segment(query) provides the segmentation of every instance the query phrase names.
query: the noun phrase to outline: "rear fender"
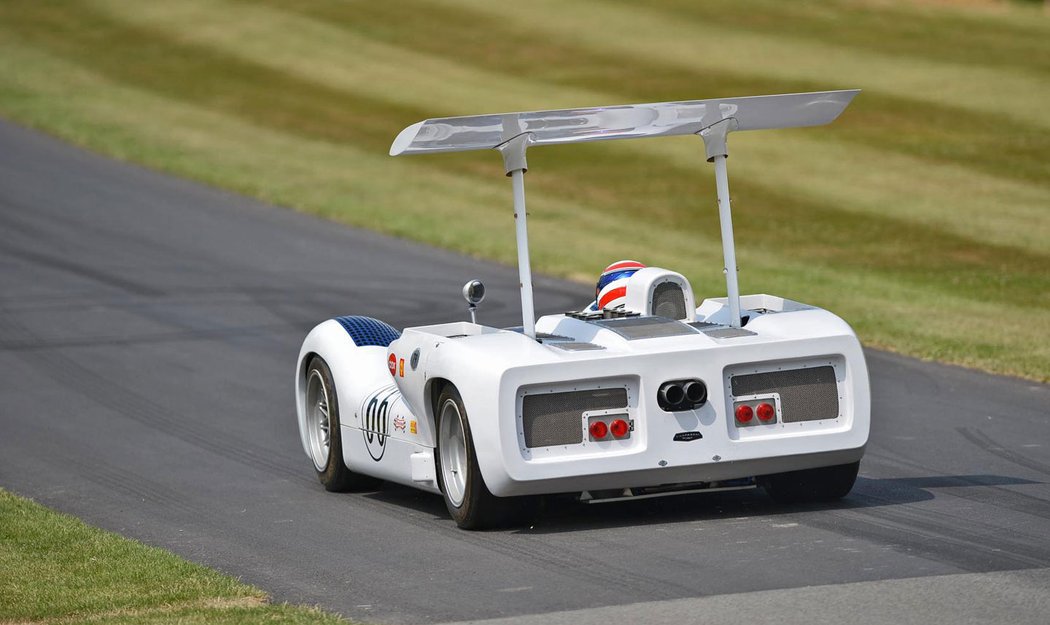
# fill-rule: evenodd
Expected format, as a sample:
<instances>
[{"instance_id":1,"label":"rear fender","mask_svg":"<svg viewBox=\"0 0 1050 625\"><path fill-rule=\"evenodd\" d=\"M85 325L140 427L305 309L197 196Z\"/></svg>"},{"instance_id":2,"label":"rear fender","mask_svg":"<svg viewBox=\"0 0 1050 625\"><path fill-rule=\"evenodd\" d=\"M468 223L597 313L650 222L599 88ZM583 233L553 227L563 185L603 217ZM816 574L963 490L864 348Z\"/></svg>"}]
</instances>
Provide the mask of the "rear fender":
<instances>
[{"instance_id":1,"label":"rear fender","mask_svg":"<svg viewBox=\"0 0 1050 625\"><path fill-rule=\"evenodd\" d=\"M301 348L296 368L296 408L301 440L304 450L308 449L305 424L306 400L306 370L313 356L319 356L325 360L332 373L340 408L340 420L343 427L361 428L358 406L369 393L391 384L392 380L383 363L386 355L385 347L372 345L358 346L350 335L336 319L330 319L316 326L306 337Z\"/></svg>"},{"instance_id":2,"label":"rear fender","mask_svg":"<svg viewBox=\"0 0 1050 625\"><path fill-rule=\"evenodd\" d=\"M345 320L363 318L342 318L325 321L314 328L304 340L297 363L296 378L296 406L301 442L307 450L305 419L306 370L313 356L322 356L331 370L339 405L344 464L353 471L426 489L432 489L431 483L420 483L418 466L413 473L411 455L418 454L428 455L434 443L419 434L430 434L430 428L419 427L416 417L403 400L388 367L388 350L381 337L354 335Z\"/></svg>"}]
</instances>

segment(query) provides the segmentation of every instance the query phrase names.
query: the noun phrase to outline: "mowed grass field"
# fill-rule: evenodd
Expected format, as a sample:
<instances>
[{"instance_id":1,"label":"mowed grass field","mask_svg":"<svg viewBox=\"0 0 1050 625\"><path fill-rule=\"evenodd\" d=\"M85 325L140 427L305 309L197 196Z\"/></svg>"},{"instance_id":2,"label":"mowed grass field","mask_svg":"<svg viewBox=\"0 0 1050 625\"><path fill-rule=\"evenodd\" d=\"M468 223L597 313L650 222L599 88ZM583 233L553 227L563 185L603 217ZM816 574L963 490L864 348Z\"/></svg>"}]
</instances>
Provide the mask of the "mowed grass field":
<instances>
[{"instance_id":1,"label":"mowed grass field","mask_svg":"<svg viewBox=\"0 0 1050 625\"><path fill-rule=\"evenodd\" d=\"M0 114L105 153L348 223L512 264L515 260L510 189L495 152L390 159L386 150L400 129L425 117L846 88L865 90L837 122L827 127L732 134L729 160L742 293L767 292L827 307L851 322L867 345L1044 381L1050 379L1050 14L1038 6L990 3L978 7L868 0L793 3L769 0L694 2L688 0L491 2L483 1L180 0L176 2L6 0L0 4ZM699 298L725 296L713 175L700 140L692 137L532 149L527 179L534 268L590 283L607 262L629 257L685 272ZM581 306L589 298L589 286L580 285Z\"/></svg>"}]
</instances>

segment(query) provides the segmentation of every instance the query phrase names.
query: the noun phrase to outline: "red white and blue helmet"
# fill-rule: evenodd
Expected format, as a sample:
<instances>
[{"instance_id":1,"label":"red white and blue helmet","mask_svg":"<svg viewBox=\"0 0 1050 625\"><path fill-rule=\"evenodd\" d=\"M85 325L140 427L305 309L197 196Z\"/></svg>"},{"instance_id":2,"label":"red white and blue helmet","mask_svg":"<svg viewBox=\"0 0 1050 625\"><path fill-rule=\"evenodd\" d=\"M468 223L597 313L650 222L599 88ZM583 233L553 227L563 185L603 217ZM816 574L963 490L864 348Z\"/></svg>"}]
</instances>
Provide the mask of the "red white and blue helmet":
<instances>
[{"instance_id":1,"label":"red white and blue helmet","mask_svg":"<svg viewBox=\"0 0 1050 625\"><path fill-rule=\"evenodd\" d=\"M626 301L626 287L628 280L635 272L647 266L635 260L621 260L609 265L602 273L596 285L595 301L590 306L591 310L622 308Z\"/></svg>"}]
</instances>

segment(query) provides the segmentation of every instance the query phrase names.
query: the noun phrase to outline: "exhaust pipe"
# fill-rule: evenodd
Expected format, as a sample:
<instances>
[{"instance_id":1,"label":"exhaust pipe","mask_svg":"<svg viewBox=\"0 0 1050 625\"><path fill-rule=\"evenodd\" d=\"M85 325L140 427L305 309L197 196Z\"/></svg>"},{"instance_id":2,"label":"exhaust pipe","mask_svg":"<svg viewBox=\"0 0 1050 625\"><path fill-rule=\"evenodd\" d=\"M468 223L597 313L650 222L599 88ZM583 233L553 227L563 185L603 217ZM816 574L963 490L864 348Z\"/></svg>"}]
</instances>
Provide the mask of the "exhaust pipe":
<instances>
[{"instance_id":1,"label":"exhaust pipe","mask_svg":"<svg viewBox=\"0 0 1050 625\"><path fill-rule=\"evenodd\" d=\"M686 392L680 383L676 382L666 382L659 388L658 395L658 402L661 408L667 411L672 411L682 409L681 404L686 400Z\"/></svg>"},{"instance_id":2,"label":"exhaust pipe","mask_svg":"<svg viewBox=\"0 0 1050 625\"><path fill-rule=\"evenodd\" d=\"M707 399L707 387L701 380L691 380L684 383L684 391L685 399L695 408L705 403Z\"/></svg>"},{"instance_id":3,"label":"exhaust pipe","mask_svg":"<svg viewBox=\"0 0 1050 625\"><path fill-rule=\"evenodd\" d=\"M658 403L661 409L668 412L683 411L698 408L707 402L708 390L704 382L698 379L687 379L685 380L674 380L663 383L658 390Z\"/></svg>"}]
</instances>

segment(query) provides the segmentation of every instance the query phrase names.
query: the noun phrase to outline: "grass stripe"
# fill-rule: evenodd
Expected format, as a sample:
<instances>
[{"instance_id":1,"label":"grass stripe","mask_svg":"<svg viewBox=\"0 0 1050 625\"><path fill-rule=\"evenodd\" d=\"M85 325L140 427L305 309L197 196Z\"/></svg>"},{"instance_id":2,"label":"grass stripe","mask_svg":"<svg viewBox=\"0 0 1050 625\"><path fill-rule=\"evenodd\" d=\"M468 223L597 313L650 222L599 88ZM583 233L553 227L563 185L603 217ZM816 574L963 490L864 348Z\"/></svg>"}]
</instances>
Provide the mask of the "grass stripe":
<instances>
[{"instance_id":1,"label":"grass stripe","mask_svg":"<svg viewBox=\"0 0 1050 625\"><path fill-rule=\"evenodd\" d=\"M202 45L237 58L349 92L364 92L367 96L418 109L438 102L452 111L469 110L490 99L489 110L513 107L537 90L534 83L488 71L442 61L390 44L378 43L339 25L338 16L326 2L325 22L248 4L225 3L203 2L184 1L177 4L154 4L129 12L122 1L95 1L115 19L125 19L142 28L179 27L182 42ZM782 194L822 201L834 198L836 207L844 211L869 213L947 230L967 239L1042 252L1050 235L1050 224L1043 220L1050 197L1046 189L1011 182L949 166L939 168L927 162L874 150L842 149L806 131L792 140L748 141L747 159L734 159L734 174L780 189ZM663 147L634 143L628 149L646 158L668 160L670 152ZM791 160L794 154L807 154L811 175L799 175L798 168L766 166ZM569 91L580 102L612 101L618 95L578 89ZM385 87L381 78L394 73L417 89L397 91ZM686 168L697 169L695 150L671 157ZM880 163L878 171L854 167L848 159ZM884 183L889 178L912 191L907 195L898 194ZM346 64L342 49L353 49L357 64ZM284 45L275 50L270 42L280 37ZM989 204L1004 204L998 211L988 211ZM453 14L458 23L465 16ZM749 165L761 162L761 169Z\"/></svg>"},{"instance_id":2,"label":"grass stripe","mask_svg":"<svg viewBox=\"0 0 1050 625\"><path fill-rule=\"evenodd\" d=\"M418 46L394 45L368 36L324 16L272 7L264 2L185 0L175 3L144 3L130 10L122 0L91 0L87 4L110 19L154 32L169 33L176 28L179 43L200 45L232 57L350 93L359 93L393 105L426 111L429 116L461 113L481 103L508 110L532 99L538 107L551 105L551 97L557 98L555 105L571 106L604 95L582 88L537 94L537 83L500 72L489 72L457 59L447 60ZM281 46L271 43L279 36Z\"/></svg>"},{"instance_id":3,"label":"grass stripe","mask_svg":"<svg viewBox=\"0 0 1050 625\"><path fill-rule=\"evenodd\" d=\"M8 33L13 37L80 63L116 81L152 91L164 97L235 114L260 125L283 129L314 139L379 147L386 146L400 128L402 119L421 117L423 112L369 99L361 94L349 94L254 63L244 62L211 49L181 43L168 32L130 26L77 2L46 2L33 11L20 13L19 28ZM0 16L18 7L16 2L0 4Z\"/></svg>"},{"instance_id":4,"label":"grass stripe","mask_svg":"<svg viewBox=\"0 0 1050 625\"><path fill-rule=\"evenodd\" d=\"M805 3L785 3L780 0L748 0L746 10L741 10L739 2L720 0L698 3L687 0L653 0L645 5L677 20L686 19L710 26L799 41L819 41L828 45L901 57L986 68L999 68L1011 71L1020 68L1050 76L1050 20L1040 8L1018 6L998 14L990 11L970 12L948 11L918 4L898 5L850 0L827 0ZM612 0L628 9L635 4L629 0Z\"/></svg>"},{"instance_id":5,"label":"grass stripe","mask_svg":"<svg viewBox=\"0 0 1050 625\"><path fill-rule=\"evenodd\" d=\"M359 4L327 2L323 0L262 0L269 5L305 15L371 39L433 55L455 63L539 83L533 93L559 92L566 88L607 92L624 102L653 101L760 93L785 93L829 89L830 78L788 79L722 69L697 63L684 64L618 50L614 52L607 46L583 46L573 38L555 39L526 31L496 15L461 7L436 6L432 3L411 1ZM958 105L929 102L870 89L850 107L850 114L825 132L830 136L944 163L958 164L1002 177L1041 182L1050 179L1050 126L1033 128L1022 123L968 110ZM463 108L429 113L430 117L463 113ZM415 35L430 28L442 36L420 37ZM851 79L833 86L869 86ZM534 108L560 106L539 100ZM590 101L567 103L567 106L591 105ZM569 65L555 59L573 59ZM528 106L528 99L517 108Z\"/></svg>"},{"instance_id":6,"label":"grass stripe","mask_svg":"<svg viewBox=\"0 0 1050 625\"><path fill-rule=\"evenodd\" d=\"M775 83L784 80L847 86L858 85L892 96L963 108L973 113L1011 119L1044 129L1050 127L1043 103L1050 101L1050 84L1040 74L1016 68L1011 71L978 68L965 63L935 62L867 51L861 52L821 42L754 34L731 28L682 19L636 3L624 8L592 0L565 3L557 0L539 0L526 4L495 5L484 0L436 0L440 7L466 8L505 23L513 23L519 32L531 33L532 38L570 41L592 50L603 50L625 57L664 65L668 70L729 72ZM733 9L739 12L747 11L741 3ZM974 89L976 83L985 88Z\"/></svg>"}]
</instances>

